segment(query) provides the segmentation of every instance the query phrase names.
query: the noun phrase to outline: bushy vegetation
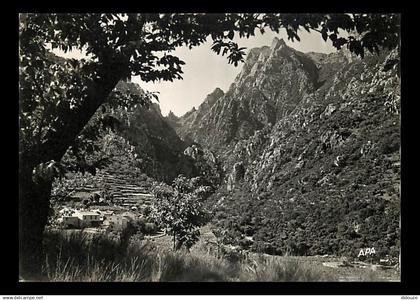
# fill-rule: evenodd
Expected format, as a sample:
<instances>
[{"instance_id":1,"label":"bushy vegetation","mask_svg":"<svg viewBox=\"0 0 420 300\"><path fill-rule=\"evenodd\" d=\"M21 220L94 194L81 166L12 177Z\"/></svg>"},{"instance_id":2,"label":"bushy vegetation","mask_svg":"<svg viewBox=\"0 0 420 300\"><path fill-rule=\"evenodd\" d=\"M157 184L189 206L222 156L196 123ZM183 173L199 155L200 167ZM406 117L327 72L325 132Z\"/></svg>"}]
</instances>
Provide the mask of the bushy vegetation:
<instances>
[{"instance_id":1,"label":"bushy vegetation","mask_svg":"<svg viewBox=\"0 0 420 300\"><path fill-rule=\"evenodd\" d=\"M144 280L144 274L150 274L152 266L152 262L148 257L148 253L152 251L147 246L143 247L132 246L133 244L125 242L118 236L106 235L94 235L81 232L74 232L56 231L56 232L46 232L44 239L45 248L47 252L44 267L44 271L47 276L47 280L54 281L133 281Z\"/></svg>"},{"instance_id":2,"label":"bushy vegetation","mask_svg":"<svg viewBox=\"0 0 420 300\"><path fill-rule=\"evenodd\" d=\"M292 258L279 261L261 258L244 260L232 262L222 257L218 258L202 249L194 253L165 251L158 249L144 241L131 241L127 244L120 243L118 239L103 235L92 236L82 232L69 234L61 232L46 232L44 241L47 251L43 267L48 277L44 280L53 281L188 281L316 281L337 280L333 276L324 274L320 269L306 266Z\"/></svg>"},{"instance_id":3,"label":"bushy vegetation","mask_svg":"<svg viewBox=\"0 0 420 300\"><path fill-rule=\"evenodd\" d=\"M306 265L294 258L290 257L286 257L281 260L274 258L259 257L251 263L245 264L241 266L241 271L239 277L239 281L249 281L266 282L264 281L274 282L278 281L282 282L299 281L304 282L327 281L333 281L338 279L330 274L322 272L320 267L317 267Z\"/></svg>"},{"instance_id":4,"label":"bushy vegetation","mask_svg":"<svg viewBox=\"0 0 420 300\"><path fill-rule=\"evenodd\" d=\"M171 186L162 183L155 186L153 190L156 200L153 204L153 210L152 214L159 225L166 229L167 233L173 236L173 249L179 249L183 247L190 249L198 240L200 233L198 229L208 221L208 214L203 207L203 201L209 192L209 187L200 185L200 177L189 179L181 175L176 178Z\"/></svg>"}]
</instances>

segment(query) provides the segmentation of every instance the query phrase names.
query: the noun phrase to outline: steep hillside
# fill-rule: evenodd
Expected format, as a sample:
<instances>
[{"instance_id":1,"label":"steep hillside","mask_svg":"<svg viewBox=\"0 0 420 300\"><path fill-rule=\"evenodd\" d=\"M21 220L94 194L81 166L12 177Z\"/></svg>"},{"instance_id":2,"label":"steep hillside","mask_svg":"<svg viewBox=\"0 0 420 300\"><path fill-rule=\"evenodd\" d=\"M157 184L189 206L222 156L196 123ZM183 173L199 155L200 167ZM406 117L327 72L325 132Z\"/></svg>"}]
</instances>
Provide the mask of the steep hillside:
<instances>
[{"instance_id":1,"label":"steep hillside","mask_svg":"<svg viewBox=\"0 0 420 300\"><path fill-rule=\"evenodd\" d=\"M118 129L118 133L132 145L136 154L136 167L149 176L160 181L171 182L177 175L182 174L188 177L201 176L209 173L208 169L217 168L218 163L214 156L207 150L203 152L207 155L197 155L204 151L197 144L193 147L181 140L171 125L169 119L162 116L158 103L153 103L147 107L141 106L136 108L132 113L128 115L128 119L121 123ZM127 82L120 82L116 89L127 91L131 94L139 94L144 93L138 84ZM208 180L213 182L214 178Z\"/></svg>"},{"instance_id":2,"label":"steep hillside","mask_svg":"<svg viewBox=\"0 0 420 300\"><path fill-rule=\"evenodd\" d=\"M397 56L397 51L367 56L362 60L350 55L345 49L328 55L315 53L304 54L287 47L281 40L275 40L272 46L251 50L243 69L229 90L215 102L194 126L183 115L184 124L176 131L185 132L196 141L216 150L221 157L226 175L225 183L215 195L211 204L216 212L215 220L220 237L227 242L267 253L282 254L289 253L302 255L329 254L357 255L361 247L375 247L379 258L386 255L397 256L399 251L400 148L399 117L400 81L396 66L385 72L385 66Z\"/></svg>"},{"instance_id":3,"label":"steep hillside","mask_svg":"<svg viewBox=\"0 0 420 300\"><path fill-rule=\"evenodd\" d=\"M134 146L139 157L139 163L142 169L151 176L164 181L171 181L178 174L182 172L189 176L192 171L192 163L182 154L186 146L180 139L172 127L167 124L164 119L157 104L153 104L148 108L137 108L129 120L129 124L125 126L121 130L121 134Z\"/></svg>"}]
</instances>

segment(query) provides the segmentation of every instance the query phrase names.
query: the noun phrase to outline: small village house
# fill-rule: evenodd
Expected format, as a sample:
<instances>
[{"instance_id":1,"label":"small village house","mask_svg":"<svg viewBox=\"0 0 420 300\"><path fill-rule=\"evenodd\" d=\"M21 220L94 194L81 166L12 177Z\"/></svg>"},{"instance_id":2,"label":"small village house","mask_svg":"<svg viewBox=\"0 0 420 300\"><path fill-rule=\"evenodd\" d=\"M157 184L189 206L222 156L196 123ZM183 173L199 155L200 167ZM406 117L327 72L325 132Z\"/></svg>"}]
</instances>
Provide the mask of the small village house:
<instances>
[{"instance_id":1,"label":"small village house","mask_svg":"<svg viewBox=\"0 0 420 300\"><path fill-rule=\"evenodd\" d=\"M76 216L63 216L62 219L62 224L67 228L79 228L80 226L80 219Z\"/></svg>"},{"instance_id":2,"label":"small village house","mask_svg":"<svg viewBox=\"0 0 420 300\"><path fill-rule=\"evenodd\" d=\"M110 216L104 221L104 225L108 227L106 228L111 231L117 231L125 229L128 225L128 223L132 221L132 220L129 216L123 215L113 215L111 216Z\"/></svg>"},{"instance_id":3,"label":"small village house","mask_svg":"<svg viewBox=\"0 0 420 300\"><path fill-rule=\"evenodd\" d=\"M93 211L80 211L73 214L76 216L80 219L81 225L83 227L92 227L99 226L101 222L101 217L100 213Z\"/></svg>"},{"instance_id":4,"label":"small village house","mask_svg":"<svg viewBox=\"0 0 420 300\"><path fill-rule=\"evenodd\" d=\"M75 211L71 213L73 214L64 214L61 219L62 225L66 228L74 228L95 227L101 225L102 221L102 217L100 213L97 211Z\"/></svg>"}]
</instances>

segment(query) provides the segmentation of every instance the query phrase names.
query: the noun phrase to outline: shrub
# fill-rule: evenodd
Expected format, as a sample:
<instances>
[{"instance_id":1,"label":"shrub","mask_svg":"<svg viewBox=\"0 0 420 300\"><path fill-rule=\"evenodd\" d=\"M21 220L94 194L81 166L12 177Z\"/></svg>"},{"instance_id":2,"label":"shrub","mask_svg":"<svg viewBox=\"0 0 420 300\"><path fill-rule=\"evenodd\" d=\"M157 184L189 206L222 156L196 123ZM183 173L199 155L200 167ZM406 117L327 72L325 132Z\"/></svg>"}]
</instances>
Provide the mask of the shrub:
<instances>
[{"instance_id":1,"label":"shrub","mask_svg":"<svg viewBox=\"0 0 420 300\"><path fill-rule=\"evenodd\" d=\"M399 150L400 144L400 138L398 134L396 133L392 134L386 135L383 137L382 136L381 149L382 153L386 154L390 154L394 152Z\"/></svg>"},{"instance_id":2,"label":"shrub","mask_svg":"<svg viewBox=\"0 0 420 300\"><path fill-rule=\"evenodd\" d=\"M203 207L202 201L208 192L208 187L199 186L199 178L194 178L188 179L180 174L173 182L173 187L164 184L160 184L154 187L153 193L157 199L153 206L153 217L168 231L166 232L173 236L173 248L177 250L183 247L190 249L198 240L200 234L198 228L204 225L208 220L207 213Z\"/></svg>"},{"instance_id":3,"label":"shrub","mask_svg":"<svg viewBox=\"0 0 420 300\"><path fill-rule=\"evenodd\" d=\"M144 244L135 243L136 248L132 242L128 245L122 245L117 238L105 234L89 235L83 232L50 232L45 232L44 243L46 251L45 263L43 267L45 273L50 281L137 281L150 280L151 268L154 258L155 253L152 248L148 247Z\"/></svg>"},{"instance_id":4,"label":"shrub","mask_svg":"<svg viewBox=\"0 0 420 300\"><path fill-rule=\"evenodd\" d=\"M156 225L157 224L151 223L145 223L144 230L143 232L146 234L153 234L157 232L158 228Z\"/></svg>"},{"instance_id":5,"label":"shrub","mask_svg":"<svg viewBox=\"0 0 420 300\"><path fill-rule=\"evenodd\" d=\"M259 259L243 265L239 278L240 281L254 281L263 282L267 281L274 282L303 282L326 281L332 281L337 279L332 276L324 274L321 269L314 266L309 266L295 259L288 257L286 257L280 260L272 258L268 258L260 257Z\"/></svg>"},{"instance_id":6,"label":"shrub","mask_svg":"<svg viewBox=\"0 0 420 300\"><path fill-rule=\"evenodd\" d=\"M229 273L230 275L229 265L224 261L208 255L203 255L197 256L185 253L178 252L174 253L169 252L163 254L159 260L159 263L156 265L157 269L155 281L171 281L192 282L215 281L229 281Z\"/></svg>"}]
</instances>

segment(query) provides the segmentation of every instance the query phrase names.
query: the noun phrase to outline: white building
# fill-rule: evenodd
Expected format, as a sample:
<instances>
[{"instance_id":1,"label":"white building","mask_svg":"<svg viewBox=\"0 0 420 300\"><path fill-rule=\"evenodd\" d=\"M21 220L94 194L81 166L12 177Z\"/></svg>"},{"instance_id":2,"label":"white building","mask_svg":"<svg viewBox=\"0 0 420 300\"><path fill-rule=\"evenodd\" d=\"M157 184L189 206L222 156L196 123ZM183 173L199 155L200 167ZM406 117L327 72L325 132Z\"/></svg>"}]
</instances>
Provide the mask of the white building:
<instances>
[{"instance_id":1,"label":"white building","mask_svg":"<svg viewBox=\"0 0 420 300\"><path fill-rule=\"evenodd\" d=\"M97 211L76 211L69 215L63 215L61 219L62 219L62 224L67 228L75 228L94 227L99 226L102 222L102 218L101 214Z\"/></svg>"},{"instance_id":2,"label":"white building","mask_svg":"<svg viewBox=\"0 0 420 300\"><path fill-rule=\"evenodd\" d=\"M92 227L100 225L101 221L101 216L99 212L92 211L94 212L88 211L78 211L80 212L76 212L73 216L77 216L79 218L81 227Z\"/></svg>"},{"instance_id":3,"label":"white building","mask_svg":"<svg viewBox=\"0 0 420 300\"><path fill-rule=\"evenodd\" d=\"M112 215L108 217L107 217L105 221L104 220L104 225L107 226L107 229L112 231L115 230L121 230L125 229L128 225L129 222L133 220L130 217L122 215Z\"/></svg>"}]
</instances>

